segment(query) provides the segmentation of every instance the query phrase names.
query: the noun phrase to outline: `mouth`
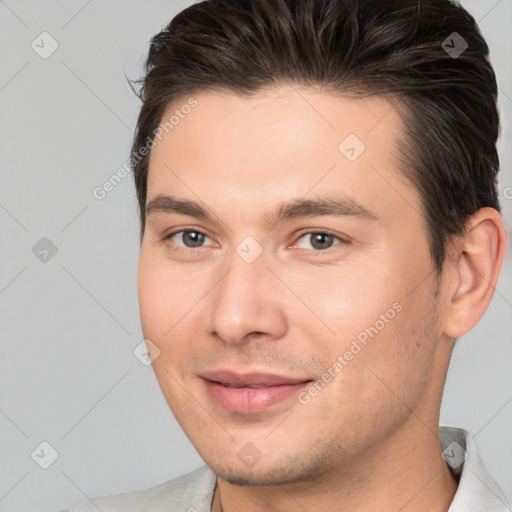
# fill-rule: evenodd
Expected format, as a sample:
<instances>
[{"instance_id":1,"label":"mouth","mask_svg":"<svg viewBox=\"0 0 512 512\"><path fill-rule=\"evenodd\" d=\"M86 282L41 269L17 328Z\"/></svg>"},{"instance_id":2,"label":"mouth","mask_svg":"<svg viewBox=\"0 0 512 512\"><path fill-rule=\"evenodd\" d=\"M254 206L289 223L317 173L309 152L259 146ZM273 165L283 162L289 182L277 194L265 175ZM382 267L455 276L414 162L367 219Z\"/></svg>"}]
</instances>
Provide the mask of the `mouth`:
<instances>
[{"instance_id":1,"label":"mouth","mask_svg":"<svg viewBox=\"0 0 512 512\"><path fill-rule=\"evenodd\" d=\"M212 401L226 411L244 414L255 414L265 411L279 403L284 402L297 394L310 383L313 379L296 378L266 373L259 373L241 374L229 371L217 371L213 372L205 372L200 375L204 383L207 394Z\"/></svg>"}]
</instances>

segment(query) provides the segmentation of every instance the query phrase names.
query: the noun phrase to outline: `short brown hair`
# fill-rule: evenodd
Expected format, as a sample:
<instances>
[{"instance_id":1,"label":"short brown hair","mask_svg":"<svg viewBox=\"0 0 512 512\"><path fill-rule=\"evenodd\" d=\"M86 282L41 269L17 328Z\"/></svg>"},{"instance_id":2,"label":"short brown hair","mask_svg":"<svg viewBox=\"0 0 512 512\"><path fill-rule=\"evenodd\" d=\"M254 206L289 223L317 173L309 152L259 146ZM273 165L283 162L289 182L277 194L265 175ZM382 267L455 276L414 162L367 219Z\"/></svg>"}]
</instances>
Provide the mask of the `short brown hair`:
<instances>
[{"instance_id":1,"label":"short brown hair","mask_svg":"<svg viewBox=\"0 0 512 512\"><path fill-rule=\"evenodd\" d=\"M141 156L140 150L156 131L169 104L188 95L206 91L227 91L243 96L253 95L266 86L290 83L348 96L388 95L397 98L407 130L404 141L400 141L401 169L420 193L433 263L439 275L444 264L447 240L453 235L463 234L469 216L482 207L500 209L496 187L499 164L496 145L499 130L496 77L488 58L488 47L474 19L459 3L448 0L207 0L188 7L173 18L166 28L152 38L143 78L135 81L142 84L139 94L142 104L131 151L131 160L138 198L141 223L141 241L144 233L149 155ZM449 50L457 44L460 55Z\"/></svg>"}]
</instances>

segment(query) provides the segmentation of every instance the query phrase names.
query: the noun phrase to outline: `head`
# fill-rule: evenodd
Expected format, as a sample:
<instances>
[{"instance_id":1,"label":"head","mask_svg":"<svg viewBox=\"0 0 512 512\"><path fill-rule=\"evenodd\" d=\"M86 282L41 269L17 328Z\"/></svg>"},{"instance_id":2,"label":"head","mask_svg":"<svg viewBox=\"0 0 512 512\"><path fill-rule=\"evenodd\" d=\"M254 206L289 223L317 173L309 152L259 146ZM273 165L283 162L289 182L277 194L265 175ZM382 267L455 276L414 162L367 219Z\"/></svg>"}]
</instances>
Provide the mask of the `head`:
<instances>
[{"instance_id":1,"label":"head","mask_svg":"<svg viewBox=\"0 0 512 512\"><path fill-rule=\"evenodd\" d=\"M166 400L198 452L220 476L237 483L281 483L311 478L344 464L346 468L400 431L418 437L426 425L436 429L443 385L453 341L476 325L488 306L504 255L504 238L496 190L498 121L495 76L488 60L488 49L473 19L461 6L447 0L416 1L282 0L219 0L197 3L182 12L152 40L140 94L142 103L131 155L141 217L141 248L138 288L143 332L160 353L152 364ZM259 379L286 378L294 382L265 394L249 390L239 392L211 382L242 378L250 374Z\"/></svg>"}]
</instances>

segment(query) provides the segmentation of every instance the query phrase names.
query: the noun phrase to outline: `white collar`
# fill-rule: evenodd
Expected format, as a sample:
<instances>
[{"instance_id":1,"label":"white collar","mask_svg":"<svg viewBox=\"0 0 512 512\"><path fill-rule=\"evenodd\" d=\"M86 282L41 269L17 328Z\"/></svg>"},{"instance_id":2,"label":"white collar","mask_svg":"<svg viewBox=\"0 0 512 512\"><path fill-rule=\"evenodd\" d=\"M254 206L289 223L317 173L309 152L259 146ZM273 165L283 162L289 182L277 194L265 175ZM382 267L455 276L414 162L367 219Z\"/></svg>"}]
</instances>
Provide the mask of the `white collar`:
<instances>
[{"instance_id":1,"label":"white collar","mask_svg":"<svg viewBox=\"0 0 512 512\"><path fill-rule=\"evenodd\" d=\"M449 466L452 473L459 482L457 490L448 512L510 512L511 509L503 492L488 473L479 455L474 441L466 430L457 428L441 426L440 431L440 437L443 453L443 457Z\"/></svg>"}]
</instances>

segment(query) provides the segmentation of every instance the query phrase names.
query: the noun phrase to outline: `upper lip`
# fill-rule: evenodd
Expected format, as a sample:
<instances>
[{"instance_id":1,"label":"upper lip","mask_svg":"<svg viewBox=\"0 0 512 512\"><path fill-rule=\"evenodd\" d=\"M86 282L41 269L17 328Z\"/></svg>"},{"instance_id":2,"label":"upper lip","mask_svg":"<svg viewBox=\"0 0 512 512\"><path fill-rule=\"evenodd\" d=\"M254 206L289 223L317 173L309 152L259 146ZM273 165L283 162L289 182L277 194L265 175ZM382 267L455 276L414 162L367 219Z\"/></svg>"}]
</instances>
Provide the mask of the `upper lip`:
<instances>
[{"instance_id":1,"label":"upper lip","mask_svg":"<svg viewBox=\"0 0 512 512\"><path fill-rule=\"evenodd\" d=\"M222 370L220 371L206 371L201 373L201 377L209 381L216 382L229 387L266 387L282 385L289 385L301 383L308 381L312 379L296 378L261 372L241 374L227 370Z\"/></svg>"}]
</instances>

